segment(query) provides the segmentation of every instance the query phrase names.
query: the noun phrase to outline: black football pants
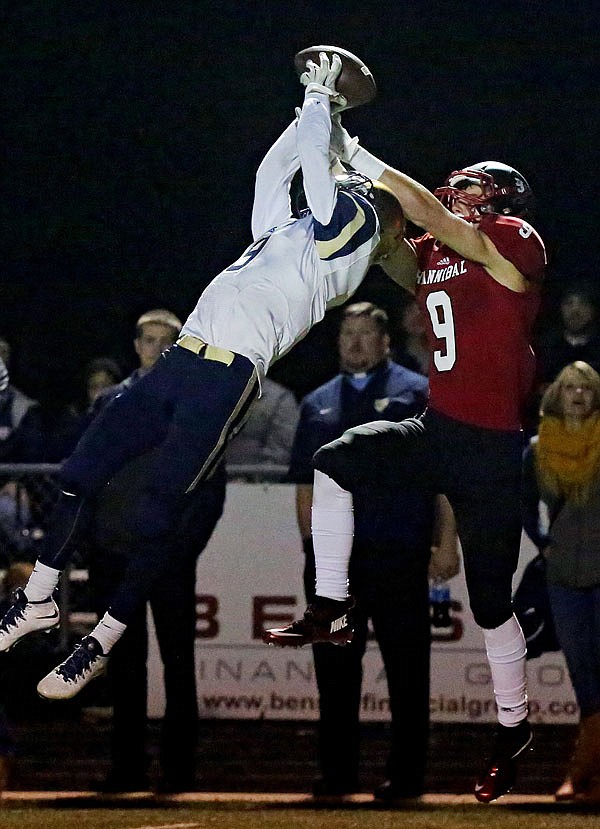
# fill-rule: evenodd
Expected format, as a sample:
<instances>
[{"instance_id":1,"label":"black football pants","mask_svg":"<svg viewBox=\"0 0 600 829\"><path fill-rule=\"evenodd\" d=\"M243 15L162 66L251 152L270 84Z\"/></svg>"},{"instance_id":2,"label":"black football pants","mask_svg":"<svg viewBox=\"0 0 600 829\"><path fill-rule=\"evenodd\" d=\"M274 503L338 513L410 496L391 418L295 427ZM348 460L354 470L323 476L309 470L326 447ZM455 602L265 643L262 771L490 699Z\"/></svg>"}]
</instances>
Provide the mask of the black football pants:
<instances>
[{"instance_id":1,"label":"black football pants","mask_svg":"<svg viewBox=\"0 0 600 829\"><path fill-rule=\"evenodd\" d=\"M477 624L483 628L497 628L512 615L512 578L518 562L522 527L520 494L523 441L522 433L490 430L468 425L427 410L424 415L399 422L377 421L347 430L340 438L320 448L314 456L314 467L330 477L346 490L369 492L380 487L389 490L406 488L445 494L453 507L463 554L465 574L471 610Z\"/></svg>"}]
</instances>

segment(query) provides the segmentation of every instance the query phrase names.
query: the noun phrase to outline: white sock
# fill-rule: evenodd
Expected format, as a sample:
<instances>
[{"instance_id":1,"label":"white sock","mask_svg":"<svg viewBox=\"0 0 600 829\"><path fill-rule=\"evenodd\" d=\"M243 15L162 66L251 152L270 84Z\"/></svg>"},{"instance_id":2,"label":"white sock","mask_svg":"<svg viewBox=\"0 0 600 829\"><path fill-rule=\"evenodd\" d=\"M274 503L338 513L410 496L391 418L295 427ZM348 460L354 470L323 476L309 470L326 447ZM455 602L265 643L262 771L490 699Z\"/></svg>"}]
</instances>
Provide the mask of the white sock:
<instances>
[{"instance_id":1,"label":"white sock","mask_svg":"<svg viewBox=\"0 0 600 829\"><path fill-rule=\"evenodd\" d=\"M50 598L58 583L62 571L56 569L43 564L37 561L24 589L25 594L28 600L32 602L36 602L43 601Z\"/></svg>"},{"instance_id":2,"label":"white sock","mask_svg":"<svg viewBox=\"0 0 600 829\"><path fill-rule=\"evenodd\" d=\"M527 716L528 711L526 687L526 646L525 639L515 614L496 629L484 629L483 633L492 677L494 692L498 709L498 721L505 726L515 726Z\"/></svg>"},{"instance_id":3,"label":"white sock","mask_svg":"<svg viewBox=\"0 0 600 829\"><path fill-rule=\"evenodd\" d=\"M112 617L107 611L90 634L99 642L104 655L108 654L112 648L121 637L128 626Z\"/></svg>"},{"instance_id":4,"label":"white sock","mask_svg":"<svg viewBox=\"0 0 600 829\"><path fill-rule=\"evenodd\" d=\"M342 601L348 597L348 569L352 547L354 526L353 499L351 493L343 489L332 479L320 471L315 470L312 509L312 534L315 552L316 572L316 595Z\"/></svg>"}]
</instances>

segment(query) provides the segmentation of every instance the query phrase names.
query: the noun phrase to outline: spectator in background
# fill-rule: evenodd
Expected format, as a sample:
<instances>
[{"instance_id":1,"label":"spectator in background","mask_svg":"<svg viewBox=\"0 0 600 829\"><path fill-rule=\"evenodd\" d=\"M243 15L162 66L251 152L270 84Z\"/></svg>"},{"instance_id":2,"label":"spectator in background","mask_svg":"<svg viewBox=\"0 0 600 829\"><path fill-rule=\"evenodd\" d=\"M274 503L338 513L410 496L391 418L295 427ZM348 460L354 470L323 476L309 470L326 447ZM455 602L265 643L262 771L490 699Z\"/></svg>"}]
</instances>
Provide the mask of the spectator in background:
<instances>
[{"instance_id":1,"label":"spectator in background","mask_svg":"<svg viewBox=\"0 0 600 829\"><path fill-rule=\"evenodd\" d=\"M598 300L597 289L587 283L580 283L567 288L561 298L559 324L539 341L536 347L538 362L538 373L543 389L556 378L559 372L566 366L578 360L584 361L591 365L596 371L600 371L600 332L598 314Z\"/></svg>"},{"instance_id":2,"label":"spectator in background","mask_svg":"<svg viewBox=\"0 0 600 829\"><path fill-rule=\"evenodd\" d=\"M185 791L195 788L197 729L198 717L195 674L196 562L222 513L225 496L225 471L222 462L211 478L201 483L189 495L172 528L177 549L164 576L154 584L149 599L164 671L166 707L161 730L159 759L160 773L156 788L163 792ZM130 622L124 635L113 649L108 671L113 708L112 732L110 741L111 767L106 779L92 785L105 792L143 790L149 788L147 742L147 667L148 643L146 610L143 606ZM134 459L110 481L97 498L94 516L88 537L90 584L94 608L99 616L105 612L116 587L124 575L135 550L132 514L131 493L143 492L148 483L152 459L151 453ZM181 321L169 310L153 309L137 320L134 346L140 366L121 383L99 398L95 407L97 412L124 389L135 383L149 371L165 349L173 344L181 327Z\"/></svg>"},{"instance_id":3,"label":"spectator in background","mask_svg":"<svg viewBox=\"0 0 600 829\"><path fill-rule=\"evenodd\" d=\"M123 376L120 366L112 359L107 357L99 357L90 361L84 368L82 388L83 393L79 399L70 404L52 428L45 448L45 460L49 462L60 462L72 452L81 436L93 418L95 404L101 394L121 381Z\"/></svg>"},{"instance_id":4,"label":"spectator in background","mask_svg":"<svg viewBox=\"0 0 600 829\"><path fill-rule=\"evenodd\" d=\"M555 794L558 800L581 798L600 801L600 376L588 363L576 361L562 369L543 395L539 435L532 440L524 454L524 526L527 533L545 557L548 592L557 637L565 657L581 716L576 747L568 766L566 778ZM547 505L549 518L549 528L541 527L539 505L540 499Z\"/></svg>"},{"instance_id":5,"label":"spectator in background","mask_svg":"<svg viewBox=\"0 0 600 829\"><path fill-rule=\"evenodd\" d=\"M11 384L7 365L10 358L10 346L6 340L0 338L0 463L22 463L40 460L43 442L41 409L37 403ZM9 565L15 555L36 557L37 553L31 532L32 524L30 497L26 487L18 480L0 477L0 567Z\"/></svg>"},{"instance_id":6,"label":"spectator in background","mask_svg":"<svg viewBox=\"0 0 600 829\"><path fill-rule=\"evenodd\" d=\"M86 393L85 399L79 411L87 411L92 408L99 396L122 379L122 373L117 363L110 358L102 357L93 360L88 363L85 369L84 376L84 385Z\"/></svg>"},{"instance_id":7,"label":"spectator in background","mask_svg":"<svg viewBox=\"0 0 600 829\"><path fill-rule=\"evenodd\" d=\"M386 781L375 789L375 798L386 801L419 796L423 793L429 725L430 620L428 590L428 566L436 577L448 578L458 571L458 554L452 514L446 502L440 503L439 541L434 541L435 497L413 493L362 493L355 498L355 531L350 570L350 587L357 601L355 634L352 643L343 648L326 643L312 645L320 707L318 750L321 778L314 783L314 796L337 796L359 790L359 717L362 677L362 659L366 650L368 619L372 621L386 671L391 713L391 747L386 766ZM338 340L340 374L304 398L288 476L296 485L297 516L305 554L305 591L309 603L315 595L315 563L311 536L312 456L320 446L340 436L347 428L378 418L397 420L420 413L427 403L427 379L390 361L387 313L367 301L347 306L342 317Z\"/></svg>"},{"instance_id":8,"label":"spectator in background","mask_svg":"<svg viewBox=\"0 0 600 829\"><path fill-rule=\"evenodd\" d=\"M10 372L11 347L6 339L0 337L0 358L4 366L2 387L0 387L0 463L21 463L38 461L42 458L44 438L42 414L39 403L14 386L6 376L6 371Z\"/></svg>"},{"instance_id":9,"label":"spectator in background","mask_svg":"<svg viewBox=\"0 0 600 829\"><path fill-rule=\"evenodd\" d=\"M0 568L4 567L16 557L32 557L33 561L37 554L34 550L35 545L32 537L33 525L32 513L29 495L26 488L21 481L10 480L0 485Z\"/></svg>"},{"instance_id":10,"label":"spectator in background","mask_svg":"<svg viewBox=\"0 0 600 829\"><path fill-rule=\"evenodd\" d=\"M243 429L231 442L227 450L227 465L264 464L287 466L289 462L292 444L299 415L299 406L293 393L282 385L266 377L261 381L261 394L252 409Z\"/></svg>"},{"instance_id":11,"label":"spectator in background","mask_svg":"<svg viewBox=\"0 0 600 829\"><path fill-rule=\"evenodd\" d=\"M400 339L398 347L394 353L394 359L400 364L411 370L426 376L429 374L430 352L427 340L427 334L423 315L415 298L410 295L400 311Z\"/></svg>"}]
</instances>

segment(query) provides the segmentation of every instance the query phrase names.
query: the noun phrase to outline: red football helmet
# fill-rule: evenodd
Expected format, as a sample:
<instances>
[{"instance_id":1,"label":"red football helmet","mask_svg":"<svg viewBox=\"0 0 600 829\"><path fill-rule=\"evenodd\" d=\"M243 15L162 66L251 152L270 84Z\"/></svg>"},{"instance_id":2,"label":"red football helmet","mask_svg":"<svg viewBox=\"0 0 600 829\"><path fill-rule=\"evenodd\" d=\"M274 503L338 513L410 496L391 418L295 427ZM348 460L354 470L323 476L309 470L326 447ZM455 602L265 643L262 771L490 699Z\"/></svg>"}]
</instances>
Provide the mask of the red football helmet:
<instances>
[{"instance_id":1,"label":"red football helmet","mask_svg":"<svg viewBox=\"0 0 600 829\"><path fill-rule=\"evenodd\" d=\"M454 203L459 199L469 210L469 219L478 220L482 213L490 212L506 215L527 217L533 208L533 193L527 181L517 170L500 162L486 161L452 172L448 177L443 187L438 188L433 192L450 211ZM477 184L482 190L482 195L477 195L465 193L465 188Z\"/></svg>"}]
</instances>

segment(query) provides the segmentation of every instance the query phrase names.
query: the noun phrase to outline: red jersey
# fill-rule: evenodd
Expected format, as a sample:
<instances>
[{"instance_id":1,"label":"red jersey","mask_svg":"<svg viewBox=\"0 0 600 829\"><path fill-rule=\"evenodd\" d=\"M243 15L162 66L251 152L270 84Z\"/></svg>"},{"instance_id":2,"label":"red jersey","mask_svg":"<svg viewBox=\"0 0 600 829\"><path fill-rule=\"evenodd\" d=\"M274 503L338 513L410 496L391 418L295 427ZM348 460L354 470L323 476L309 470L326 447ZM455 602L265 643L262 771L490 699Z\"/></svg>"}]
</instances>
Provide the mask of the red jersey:
<instances>
[{"instance_id":1,"label":"red jersey","mask_svg":"<svg viewBox=\"0 0 600 829\"><path fill-rule=\"evenodd\" d=\"M431 355L429 404L431 408L458 421L490 429L520 430L524 405L533 383L535 372L535 359L530 342L533 324L539 308L539 289L546 262L544 245L536 231L523 219L487 213L478 226L492 241L501 255L513 264L521 274L531 282L532 288L524 293L514 291L498 283L480 264L466 259L428 234L411 241L416 250L419 270L416 296L426 321Z\"/></svg>"}]
</instances>

